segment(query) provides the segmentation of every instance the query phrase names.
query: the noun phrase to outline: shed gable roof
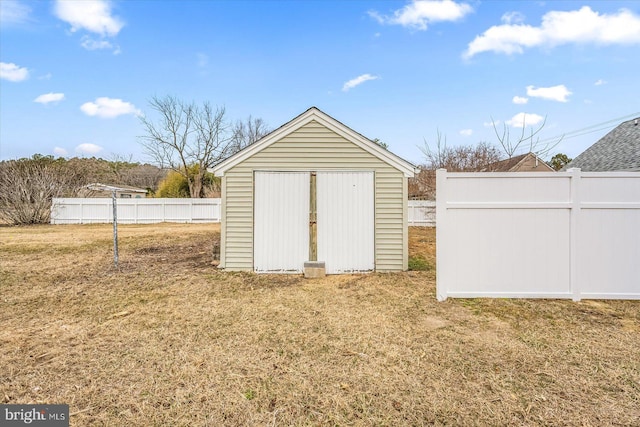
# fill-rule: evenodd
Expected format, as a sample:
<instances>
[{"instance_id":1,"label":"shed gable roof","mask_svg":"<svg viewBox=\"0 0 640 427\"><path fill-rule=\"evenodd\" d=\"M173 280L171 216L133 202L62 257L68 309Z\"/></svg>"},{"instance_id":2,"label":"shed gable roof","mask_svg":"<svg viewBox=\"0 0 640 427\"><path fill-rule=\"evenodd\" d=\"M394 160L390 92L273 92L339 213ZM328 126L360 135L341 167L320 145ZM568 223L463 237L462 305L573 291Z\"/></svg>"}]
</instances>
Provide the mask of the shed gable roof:
<instances>
[{"instance_id":1,"label":"shed gable roof","mask_svg":"<svg viewBox=\"0 0 640 427\"><path fill-rule=\"evenodd\" d=\"M249 146L219 163L209 170L220 177L228 170L309 123L313 121L317 122L386 163L402 172L407 177L413 177L416 172L416 167L412 164L380 146L374 142L348 127L315 107L311 107L306 111Z\"/></svg>"},{"instance_id":2,"label":"shed gable roof","mask_svg":"<svg viewBox=\"0 0 640 427\"><path fill-rule=\"evenodd\" d=\"M622 123L615 128L578 156L569 163L563 167L563 171L572 168L579 168L584 171L640 171L640 117Z\"/></svg>"}]
</instances>

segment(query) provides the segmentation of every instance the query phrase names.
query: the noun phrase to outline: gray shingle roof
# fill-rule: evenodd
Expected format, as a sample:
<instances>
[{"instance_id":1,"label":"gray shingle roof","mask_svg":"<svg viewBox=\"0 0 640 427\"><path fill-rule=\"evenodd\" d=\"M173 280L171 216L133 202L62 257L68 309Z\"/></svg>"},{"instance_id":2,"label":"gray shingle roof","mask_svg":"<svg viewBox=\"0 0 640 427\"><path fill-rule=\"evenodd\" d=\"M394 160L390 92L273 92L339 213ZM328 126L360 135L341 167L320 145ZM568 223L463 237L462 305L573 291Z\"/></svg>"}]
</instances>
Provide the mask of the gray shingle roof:
<instances>
[{"instance_id":1,"label":"gray shingle roof","mask_svg":"<svg viewBox=\"0 0 640 427\"><path fill-rule=\"evenodd\" d=\"M561 169L564 171L570 168L579 168L583 171L640 171L640 117L622 123L607 134Z\"/></svg>"}]
</instances>

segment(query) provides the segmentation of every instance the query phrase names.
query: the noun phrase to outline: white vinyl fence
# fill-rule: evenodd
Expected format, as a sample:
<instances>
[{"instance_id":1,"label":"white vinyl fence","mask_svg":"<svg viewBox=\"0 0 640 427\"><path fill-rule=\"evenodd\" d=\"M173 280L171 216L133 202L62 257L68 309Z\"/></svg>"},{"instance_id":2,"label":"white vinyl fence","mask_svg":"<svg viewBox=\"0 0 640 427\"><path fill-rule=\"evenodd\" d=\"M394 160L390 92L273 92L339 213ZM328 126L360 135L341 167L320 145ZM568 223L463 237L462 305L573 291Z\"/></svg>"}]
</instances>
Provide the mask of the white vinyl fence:
<instances>
[{"instance_id":1,"label":"white vinyl fence","mask_svg":"<svg viewBox=\"0 0 640 427\"><path fill-rule=\"evenodd\" d=\"M207 199L180 199L176 198L154 199L122 199L117 199L119 223L147 223L170 222L221 222L221 199L217 198ZM112 211L111 198L57 198L53 200L51 216L51 224L112 223ZM435 214L436 206L435 201L408 201L408 226L435 226Z\"/></svg>"},{"instance_id":2,"label":"white vinyl fence","mask_svg":"<svg viewBox=\"0 0 640 427\"><path fill-rule=\"evenodd\" d=\"M421 226L436 227L436 202L433 200L408 200L408 226Z\"/></svg>"},{"instance_id":3,"label":"white vinyl fence","mask_svg":"<svg viewBox=\"0 0 640 427\"><path fill-rule=\"evenodd\" d=\"M437 170L437 298L442 301L449 297L494 297L600 299L640 299L640 173L590 173L575 169L562 173L448 173L444 170Z\"/></svg>"},{"instance_id":4,"label":"white vinyl fence","mask_svg":"<svg viewBox=\"0 0 640 427\"><path fill-rule=\"evenodd\" d=\"M169 198L127 199L117 198L117 209L118 223L128 224L135 223L149 223L170 222L193 223L220 222L221 214L221 199L217 198L194 199L180 198ZM55 198L52 203L51 216L51 224L73 224L96 223L108 223L113 221L112 198Z\"/></svg>"}]
</instances>

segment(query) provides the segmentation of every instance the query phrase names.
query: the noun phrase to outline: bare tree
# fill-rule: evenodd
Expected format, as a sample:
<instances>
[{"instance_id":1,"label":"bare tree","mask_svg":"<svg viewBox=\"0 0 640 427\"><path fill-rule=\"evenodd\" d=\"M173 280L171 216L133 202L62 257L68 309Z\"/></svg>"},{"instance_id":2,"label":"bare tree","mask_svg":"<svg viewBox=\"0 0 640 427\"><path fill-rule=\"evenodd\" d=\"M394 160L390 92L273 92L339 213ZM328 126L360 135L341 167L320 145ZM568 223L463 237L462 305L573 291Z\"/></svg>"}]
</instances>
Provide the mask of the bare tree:
<instances>
[{"instance_id":1,"label":"bare tree","mask_svg":"<svg viewBox=\"0 0 640 427\"><path fill-rule=\"evenodd\" d=\"M147 189L152 194L158 187L158 185L168 172L153 165L145 164L140 164L133 167L123 170L121 174L121 183L124 184Z\"/></svg>"},{"instance_id":2,"label":"bare tree","mask_svg":"<svg viewBox=\"0 0 640 427\"><path fill-rule=\"evenodd\" d=\"M443 141L443 136L437 128L437 137L435 147L432 148L425 138L424 141L424 145L420 149L425 156L426 164L426 168L429 169L434 170L442 168L446 168L447 158L447 141L445 135Z\"/></svg>"},{"instance_id":3,"label":"bare tree","mask_svg":"<svg viewBox=\"0 0 640 427\"><path fill-rule=\"evenodd\" d=\"M60 163L49 157L36 155L32 158L0 162L0 220L12 224L27 224L48 223L50 218L51 205L53 197L62 197L77 196L86 181L81 171L69 167L64 163Z\"/></svg>"},{"instance_id":4,"label":"bare tree","mask_svg":"<svg viewBox=\"0 0 640 427\"><path fill-rule=\"evenodd\" d=\"M486 142L480 142L474 146L472 145L465 145L453 147L447 146L446 136L443 136L438 129L435 147L432 148L426 140L421 150L425 156L426 164L426 168L432 170L444 168L450 171L475 171L480 169L488 164L501 160L501 153L496 147Z\"/></svg>"},{"instance_id":5,"label":"bare tree","mask_svg":"<svg viewBox=\"0 0 640 427\"><path fill-rule=\"evenodd\" d=\"M430 169L425 163L419 166L420 171L408 180L408 196L410 200L435 200L436 178L436 174L434 169Z\"/></svg>"},{"instance_id":6,"label":"bare tree","mask_svg":"<svg viewBox=\"0 0 640 427\"><path fill-rule=\"evenodd\" d=\"M160 116L156 123L144 115L141 120L147 134L141 137L143 146L161 167L167 167L183 175L187 180L191 197L196 198L203 196L203 186L207 169L234 152L235 146L226 120L224 107L213 107L206 101L200 106L193 103L185 103L172 96L152 97L150 105Z\"/></svg>"},{"instance_id":7,"label":"bare tree","mask_svg":"<svg viewBox=\"0 0 640 427\"><path fill-rule=\"evenodd\" d=\"M113 175L113 182L118 184L123 183L123 176L125 171L137 165L133 162L133 158L132 154L127 157L119 154L113 153L110 158L106 163Z\"/></svg>"},{"instance_id":8,"label":"bare tree","mask_svg":"<svg viewBox=\"0 0 640 427\"><path fill-rule=\"evenodd\" d=\"M254 118L250 116L244 121L238 120L233 127L232 132L232 151L237 152L254 143L270 132L270 131L266 123L260 118Z\"/></svg>"},{"instance_id":9,"label":"bare tree","mask_svg":"<svg viewBox=\"0 0 640 427\"><path fill-rule=\"evenodd\" d=\"M546 123L547 117L545 116L543 122L535 129L531 126L527 134L526 119L526 114L523 114L523 121L519 137L512 139L507 123L503 123L502 134L499 133L495 120L491 116L492 125L497 138L504 152L508 158L512 158L516 153L525 151L534 153L539 157L545 157L555 147L559 144L563 137L561 137L557 140L549 140L541 141L538 135L542 130Z\"/></svg>"},{"instance_id":10,"label":"bare tree","mask_svg":"<svg viewBox=\"0 0 640 427\"><path fill-rule=\"evenodd\" d=\"M435 170L442 168L455 172L480 170L488 164L502 160L501 153L497 147L486 142L480 142L475 145L465 145L453 147L449 147L445 136L438 130L435 145L431 146L425 139L423 147L419 147L425 157L425 162L421 167L421 171L413 178L409 179L409 194L411 198L420 199L435 199L436 183Z\"/></svg>"}]
</instances>

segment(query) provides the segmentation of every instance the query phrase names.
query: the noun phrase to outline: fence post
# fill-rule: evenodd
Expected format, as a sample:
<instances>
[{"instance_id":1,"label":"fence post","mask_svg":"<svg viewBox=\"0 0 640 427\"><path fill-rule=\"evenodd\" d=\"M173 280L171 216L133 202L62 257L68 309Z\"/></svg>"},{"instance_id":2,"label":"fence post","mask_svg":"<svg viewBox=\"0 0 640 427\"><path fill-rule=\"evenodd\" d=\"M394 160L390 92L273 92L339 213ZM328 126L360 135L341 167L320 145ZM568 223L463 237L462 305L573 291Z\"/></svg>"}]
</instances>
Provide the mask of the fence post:
<instances>
[{"instance_id":1,"label":"fence post","mask_svg":"<svg viewBox=\"0 0 640 427\"><path fill-rule=\"evenodd\" d=\"M579 259L577 252L579 250L578 233L581 209L581 197L580 193L581 171L579 168L572 168L567 171L571 174L570 178L571 209L570 218L570 288L573 295L573 301L580 301L581 295L580 283L578 282L577 273L579 269L578 263Z\"/></svg>"},{"instance_id":2,"label":"fence post","mask_svg":"<svg viewBox=\"0 0 640 427\"><path fill-rule=\"evenodd\" d=\"M117 201L116 190L112 190L112 200L113 222L113 236L114 258L114 265L117 269L119 260L118 247L118 242L117 209Z\"/></svg>"},{"instance_id":3,"label":"fence post","mask_svg":"<svg viewBox=\"0 0 640 427\"><path fill-rule=\"evenodd\" d=\"M420 224L416 224L416 208L415 203L412 203L412 201L408 201L408 211L409 225L411 226L415 226Z\"/></svg>"},{"instance_id":4,"label":"fence post","mask_svg":"<svg viewBox=\"0 0 640 427\"><path fill-rule=\"evenodd\" d=\"M444 256L445 252L444 248L446 237L447 229L446 225L447 221L447 215L446 206L447 200L446 196L447 174L446 169L438 169L436 172L436 240L436 294L438 302L447 300L447 285L441 281L444 276L441 272L447 261Z\"/></svg>"}]
</instances>

